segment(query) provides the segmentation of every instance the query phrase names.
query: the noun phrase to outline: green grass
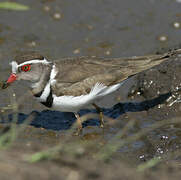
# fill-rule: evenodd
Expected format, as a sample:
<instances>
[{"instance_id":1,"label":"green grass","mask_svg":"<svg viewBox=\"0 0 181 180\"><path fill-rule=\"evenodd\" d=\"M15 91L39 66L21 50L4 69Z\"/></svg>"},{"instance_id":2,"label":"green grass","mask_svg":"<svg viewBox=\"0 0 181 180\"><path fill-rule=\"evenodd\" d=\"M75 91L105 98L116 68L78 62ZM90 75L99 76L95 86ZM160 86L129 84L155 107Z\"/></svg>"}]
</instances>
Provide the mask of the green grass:
<instances>
[{"instance_id":1,"label":"green grass","mask_svg":"<svg viewBox=\"0 0 181 180\"><path fill-rule=\"evenodd\" d=\"M85 153L89 152L93 153L92 158L99 161L104 161L110 159L119 149L132 143L146 136L150 132L170 124L177 124L181 123L181 117L177 117L171 119L159 121L146 128L141 129L136 133L132 135L127 136L128 132L136 126L136 124L139 120L133 119L135 120L129 120L127 124L103 145L98 147L97 141L85 141L87 140L82 141L81 137L73 138L72 135L76 127L75 122L71 129L67 130L63 139L56 145L46 150L40 151L30 155L26 156L25 160L31 163L35 163L44 160L48 160L53 159L60 158L62 154L66 154L71 157ZM19 134L24 131L24 130L31 121L32 117L27 118L25 122L21 125L17 125L18 118L17 114L18 110L18 106L15 94L12 92L8 93L13 95L11 98L11 106L5 107L4 110L9 110L10 108L13 112L13 120L11 123L9 131L0 136L0 149L5 149L10 148L15 141ZM178 154L170 155L166 154L161 156L152 158L146 162L141 164L137 166L137 171L142 172L155 166L159 163L170 157L170 160ZM91 114L88 114L82 117L82 122L89 118L91 118ZM93 114L92 117L96 117L98 115ZM94 148L96 150L94 153Z\"/></svg>"},{"instance_id":2,"label":"green grass","mask_svg":"<svg viewBox=\"0 0 181 180\"><path fill-rule=\"evenodd\" d=\"M6 1L4 2L0 2L0 9L12 10L19 11L24 11L29 10L29 7L25 5L13 2Z\"/></svg>"},{"instance_id":3,"label":"green grass","mask_svg":"<svg viewBox=\"0 0 181 180\"><path fill-rule=\"evenodd\" d=\"M138 172L142 172L146 170L147 169L151 168L155 166L160 162L162 161L161 157L155 157L150 160L146 162L139 165L138 164L137 170Z\"/></svg>"}]
</instances>

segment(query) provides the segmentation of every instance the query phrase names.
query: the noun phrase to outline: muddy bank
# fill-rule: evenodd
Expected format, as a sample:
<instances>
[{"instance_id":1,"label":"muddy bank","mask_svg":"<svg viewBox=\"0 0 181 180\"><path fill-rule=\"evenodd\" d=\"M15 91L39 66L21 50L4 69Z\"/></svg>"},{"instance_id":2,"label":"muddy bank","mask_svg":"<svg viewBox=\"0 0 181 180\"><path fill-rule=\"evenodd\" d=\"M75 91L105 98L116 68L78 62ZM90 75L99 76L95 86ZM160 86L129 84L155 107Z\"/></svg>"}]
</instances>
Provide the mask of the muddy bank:
<instances>
[{"instance_id":1,"label":"muddy bank","mask_svg":"<svg viewBox=\"0 0 181 180\"><path fill-rule=\"evenodd\" d=\"M109 109L104 110L106 126L104 131L98 127L99 123L96 116L84 123L83 135L79 137L67 136L75 120L73 114L48 110L32 99L25 83L17 83L6 91L0 91L0 109L9 106L9 110L1 111L0 151L0 179L69 179L136 179L180 179L180 153L181 143L180 124L177 120L180 115L180 87L181 57L174 57L152 69L141 73L129 80L120 93L120 103ZM179 47L180 41L180 8L181 4L176 1L144 1L134 2L130 0L124 2L104 0L82 1L34 0L26 2L21 0L15 2L24 3L31 8L23 12L0 10L0 81L7 79L10 69L9 63L17 52L24 50L38 50L50 60L68 56L96 55L106 57L117 57L143 55L154 53L162 53L170 48ZM21 100L21 105L18 110L18 119L17 129L33 114L32 122L20 132L17 137L9 147L7 145L11 138L3 140L5 134L11 132L9 127L14 117L11 106L12 93L16 93L15 101ZM42 161L34 163L28 162L26 157L38 152L46 150L58 145L62 145L63 149L57 151L51 158L44 156ZM162 161L140 173L137 168L141 163L147 162L154 157L161 158ZM108 145L110 153L107 160L98 160L97 156L98 152L102 152ZM144 133L138 138L134 137L161 121L166 122ZM82 110L80 115L86 115L96 111ZM136 139L130 141L131 136ZM128 142L121 146L124 141Z\"/></svg>"},{"instance_id":2,"label":"muddy bank","mask_svg":"<svg viewBox=\"0 0 181 180\"><path fill-rule=\"evenodd\" d=\"M74 116L70 113L63 113L49 110L31 113L30 114L18 113L18 127L24 123L31 115L33 121L18 135L12 146L5 151L2 150L2 165L3 178L7 178L10 176L15 176L22 179L27 176L32 178L49 179L53 176L56 179L63 179L67 178L78 179L120 179L120 177L130 179L136 176L140 179L145 179L148 175L150 179L157 179L157 176L162 179L173 177L177 180L180 176L179 172L180 166L180 149L181 145L180 136L180 83L181 58L179 54L170 58L161 64L151 69L136 75L133 83L128 90L126 98L127 102L118 104L112 108L104 110L106 125L104 131L98 127L99 124L97 118L93 117L84 123L84 128L83 133L80 137L68 136L74 121ZM56 153L52 152L53 156L48 157L44 156L34 164L27 162L27 157L34 153L48 150L57 146L62 147ZM142 173L138 172L138 168L139 164L148 162L154 158L161 158L161 161L155 164L153 168L143 171ZM7 128L2 133L1 137L8 132L7 126L12 122L14 114L8 113L1 117L5 118L1 121L2 129ZM80 112L84 116L90 113L96 113L95 111L83 110ZM14 175L20 167L19 175ZM140 132L144 133L140 136L136 137ZM157 124L159 127L151 128ZM50 168L48 172L45 169ZM133 140L129 139L133 136ZM160 126L159 122L163 123Z\"/></svg>"}]
</instances>

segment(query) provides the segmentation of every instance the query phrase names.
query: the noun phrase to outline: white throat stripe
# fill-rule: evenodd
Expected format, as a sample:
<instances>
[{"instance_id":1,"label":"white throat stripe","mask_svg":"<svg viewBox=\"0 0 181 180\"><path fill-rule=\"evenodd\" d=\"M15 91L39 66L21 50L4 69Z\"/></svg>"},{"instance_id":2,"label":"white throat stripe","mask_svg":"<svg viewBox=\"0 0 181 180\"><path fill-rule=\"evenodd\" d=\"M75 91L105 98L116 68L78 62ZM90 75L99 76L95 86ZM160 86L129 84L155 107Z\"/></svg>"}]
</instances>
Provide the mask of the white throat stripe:
<instances>
[{"instance_id":1,"label":"white throat stripe","mask_svg":"<svg viewBox=\"0 0 181 180\"><path fill-rule=\"evenodd\" d=\"M51 85L54 81L54 76L55 78L57 71L56 73L55 66L54 64L53 66L50 74L50 78L45 87L43 91L41 96L38 98L37 99L41 102L46 102L47 99L50 93L51 89Z\"/></svg>"}]
</instances>

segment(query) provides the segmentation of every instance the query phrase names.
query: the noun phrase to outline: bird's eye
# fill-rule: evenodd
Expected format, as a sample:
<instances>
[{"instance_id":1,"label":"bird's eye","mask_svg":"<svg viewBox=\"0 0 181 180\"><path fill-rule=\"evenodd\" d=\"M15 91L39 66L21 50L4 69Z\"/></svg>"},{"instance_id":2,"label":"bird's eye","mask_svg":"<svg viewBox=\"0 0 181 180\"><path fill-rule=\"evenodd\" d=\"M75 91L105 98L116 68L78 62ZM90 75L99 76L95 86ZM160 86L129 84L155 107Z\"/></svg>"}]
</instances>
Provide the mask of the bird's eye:
<instances>
[{"instance_id":1,"label":"bird's eye","mask_svg":"<svg viewBox=\"0 0 181 180\"><path fill-rule=\"evenodd\" d=\"M29 64L27 65L23 65L21 68L22 71L26 72L30 70L31 69L31 65Z\"/></svg>"}]
</instances>

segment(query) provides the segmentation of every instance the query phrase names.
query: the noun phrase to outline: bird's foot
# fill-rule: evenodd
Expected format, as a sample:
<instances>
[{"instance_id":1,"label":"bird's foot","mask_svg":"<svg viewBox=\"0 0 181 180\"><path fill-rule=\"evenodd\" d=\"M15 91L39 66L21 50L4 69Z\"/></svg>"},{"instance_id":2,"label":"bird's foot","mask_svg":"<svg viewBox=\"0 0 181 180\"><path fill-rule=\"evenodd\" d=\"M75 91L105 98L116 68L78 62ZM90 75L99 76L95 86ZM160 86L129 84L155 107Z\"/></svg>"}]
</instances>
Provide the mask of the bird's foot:
<instances>
[{"instance_id":1,"label":"bird's foot","mask_svg":"<svg viewBox=\"0 0 181 180\"><path fill-rule=\"evenodd\" d=\"M74 114L76 118L77 129L76 130L73 134L75 136L80 136L82 133L82 127L83 129L81 119L78 113L74 113Z\"/></svg>"},{"instance_id":2,"label":"bird's foot","mask_svg":"<svg viewBox=\"0 0 181 180\"><path fill-rule=\"evenodd\" d=\"M73 134L73 136L80 136L82 133L82 126L81 128L79 127L78 127Z\"/></svg>"},{"instance_id":3,"label":"bird's foot","mask_svg":"<svg viewBox=\"0 0 181 180\"><path fill-rule=\"evenodd\" d=\"M102 122L100 122L100 128L104 128L104 123Z\"/></svg>"},{"instance_id":4,"label":"bird's foot","mask_svg":"<svg viewBox=\"0 0 181 180\"><path fill-rule=\"evenodd\" d=\"M104 128L104 124L103 113L102 109L94 103L92 105L94 106L99 114L99 116L100 128Z\"/></svg>"},{"instance_id":5,"label":"bird's foot","mask_svg":"<svg viewBox=\"0 0 181 180\"><path fill-rule=\"evenodd\" d=\"M99 112L100 120L100 128L104 128L104 124L103 113L102 111Z\"/></svg>"}]
</instances>

